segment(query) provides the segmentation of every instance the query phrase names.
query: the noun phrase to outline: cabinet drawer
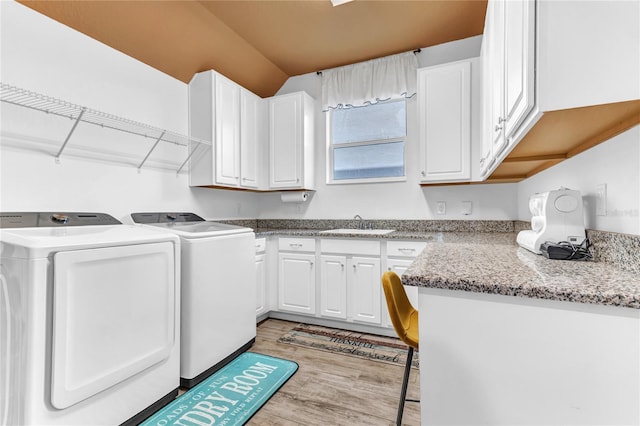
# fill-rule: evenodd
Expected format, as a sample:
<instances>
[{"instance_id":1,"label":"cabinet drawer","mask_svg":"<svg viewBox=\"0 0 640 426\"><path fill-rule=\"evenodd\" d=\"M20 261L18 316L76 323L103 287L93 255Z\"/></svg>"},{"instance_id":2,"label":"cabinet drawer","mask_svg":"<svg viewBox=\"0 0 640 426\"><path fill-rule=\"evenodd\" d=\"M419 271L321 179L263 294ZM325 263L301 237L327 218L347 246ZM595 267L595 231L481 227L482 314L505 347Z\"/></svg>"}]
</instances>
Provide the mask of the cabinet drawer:
<instances>
[{"instance_id":1,"label":"cabinet drawer","mask_svg":"<svg viewBox=\"0 0 640 426\"><path fill-rule=\"evenodd\" d=\"M315 239L305 238L279 238L278 243L279 251L306 251L315 252Z\"/></svg>"},{"instance_id":2,"label":"cabinet drawer","mask_svg":"<svg viewBox=\"0 0 640 426\"><path fill-rule=\"evenodd\" d=\"M380 242L371 240L358 240L322 239L320 242L322 253L334 253L357 254L380 256Z\"/></svg>"},{"instance_id":3,"label":"cabinet drawer","mask_svg":"<svg viewBox=\"0 0 640 426\"><path fill-rule=\"evenodd\" d=\"M266 248L266 238L258 238L256 239L255 240L255 252L258 253L264 252Z\"/></svg>"},{"instance_id":4,"label":"cabinet drawer","mask_svg":"<svg viewBox=\"0 0 640 426\"><path fill-rule=\"evenodd\" d=\"M423 251L427 243L422 241L388 241L387 244L387 256L415 257Z\"/></svg>"}]
</instances>

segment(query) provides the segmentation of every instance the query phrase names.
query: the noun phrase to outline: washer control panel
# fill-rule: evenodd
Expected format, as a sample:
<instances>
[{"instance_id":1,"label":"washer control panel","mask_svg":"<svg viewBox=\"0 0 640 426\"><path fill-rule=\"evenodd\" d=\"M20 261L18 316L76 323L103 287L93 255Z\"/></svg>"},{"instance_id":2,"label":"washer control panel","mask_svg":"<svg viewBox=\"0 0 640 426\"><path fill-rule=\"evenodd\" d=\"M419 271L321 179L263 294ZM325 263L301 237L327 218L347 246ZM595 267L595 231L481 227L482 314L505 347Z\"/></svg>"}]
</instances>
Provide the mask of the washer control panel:
<instances>
[{"instance_id":1,"label":"washer control panel","mask_svg":"<svg viewBox=\"0 0 640 426\"><path fill-rule=\"evenodd\" d=\"M193 213L185 212L159 212L154 213L131 213L132 222L145 224L166 223L200 222L205 220L203 218Z\"/></svg>"},{"instance_id":2,"label":"washer control panel","mask_svg":"<svg viewBox=\"0 0 640 426\"><path fill-rule=\"evenodd\" d=\"M57 227L80 226L113 225L121 224L122 223L110 215L103 213L77 212L4 212L0 214L0 228L16 228L39 227Z\"/></svg>"}]
</instances>

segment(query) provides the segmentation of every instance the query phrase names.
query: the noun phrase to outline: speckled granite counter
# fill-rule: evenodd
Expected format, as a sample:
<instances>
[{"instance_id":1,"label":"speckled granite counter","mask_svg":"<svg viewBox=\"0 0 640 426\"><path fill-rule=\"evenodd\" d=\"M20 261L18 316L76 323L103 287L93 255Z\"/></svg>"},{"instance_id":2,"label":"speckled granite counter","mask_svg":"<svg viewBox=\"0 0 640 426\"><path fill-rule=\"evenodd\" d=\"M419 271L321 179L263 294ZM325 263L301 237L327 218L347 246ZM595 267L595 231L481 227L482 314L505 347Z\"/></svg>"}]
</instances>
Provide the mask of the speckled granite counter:
<instances>
[{"instance_id":1,"label":"speckled granite counter","mask_svg":"<svg viewBox=\"0 0 640 426\"><path fill-rule=\"evenodd\" d=\"M498 243L502 238L490 243L493 234L488 234L482 242L472 240L449 244L429 244L402 276L403 284L415 286L554 300L617 306L640 309L640 274L625 271L605 263L595 262L549 260L542 256L533 254L513 243Z\"/></svg>"},{"instance_id":2,"label":"speckled granite counter","mask_svg":"<svg viewBox=\"0 0 640 426\"><path fill-rule=\"evenodd\" d=\"M382 235L359 234L356 229L353 233L333 233L320 229L286 229L264 228L255 228L256 237L277 236L287 236L317 238L347 238L366 239L389 240L413 240L430 241L444 243L457 243L514 244L516 236L514 232L502 232L496 233L482 232L478 233L472 232L452 232L430 231L396 231Z\"/></svg>"},{"instance_id":3,"label":"speckled granite counter","mask_svg":"<svg viewBox=\"0 0 640 426\"><path fill-rule=\"evenodd\" d=\"M414 286L554 300L617 306L640 309L640 275L636 256L626 257L627 270L604 262L560 261L547 259L518 247L515 242L517 232L448 232L428 230L414 231L402 230L383 235L328 233L321 228L309 229L255 228L256 236L290 236L314 238L350 238L392 240L421 240L430 243L401 278L404 284ZM600 249L608 247L604 240L596 243ZM628 250L618 251L629 255ZM595 258L601 257L596 250Z\"/></svg>"}]
</instances>

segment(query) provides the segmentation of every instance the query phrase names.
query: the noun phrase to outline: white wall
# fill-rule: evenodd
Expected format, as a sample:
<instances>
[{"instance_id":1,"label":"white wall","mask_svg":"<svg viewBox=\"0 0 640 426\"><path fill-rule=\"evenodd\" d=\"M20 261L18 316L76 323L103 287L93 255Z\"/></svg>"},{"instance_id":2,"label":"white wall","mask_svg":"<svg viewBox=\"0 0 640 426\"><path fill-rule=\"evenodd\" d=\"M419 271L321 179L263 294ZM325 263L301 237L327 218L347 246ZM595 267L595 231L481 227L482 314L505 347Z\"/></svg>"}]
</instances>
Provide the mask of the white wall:
<instances>
[{"instance_id":1,"label":"white wall","mask_svg":"<svg viewBox=\"0 0 640 426\"><path fill-rule=\"evenodd\" d=\"M519 183L518 188L518 219L529 221L531 217L528 207L528 199L531 194L557 189L561 186L582 191L585 214L585 225L589 229L640 235L640 125L629 130L593 148ZM607 209L606 216L596 216L596 186L600 184L606 184L607 199L606 203Z\"/></svg>"},{"instance_id":2,"label":"white wall","mask_svg":"<svg viewBox=\"0 0 640 426\"><path fill-rule=\"evenodd\" d=\"M256 196L246 193L188 187L188 174L175 172L187 155L186 147L165 146L155 151L149 164L139 174L136 167L155 141L81 123L69 141L69 147L62 155L60 164L54 163L54 156L72 126L70 121L2 103L2 136L0 150L0 211L56 210L103 211L122 219L129 213L135 211L182 210L198 213L208 218L256 217ZM0 80L4 83L181 134L188 134L187 85L76 31L54 21L18 3L1 0L1 47Z\"/></svg>"},{"instance_id":3,"label":"white wall","mask_svg":"<svg viewBox=\"0 0 640 426\"><path fill-rule=\"evenodd\" d=\"M320 111L321 89L321 79L315 72L289 78L277 94L285 94L303 90L315 98L318 105L316 116L316 144L314 153L316 158L316 190L309 202L301 205L282 204L278 194L261 194L259 218L321 218L340 219L351 218L357 214L369 219L515 219L517 214L515 204L517 193L515 184L432 187L420 187L418 180L418 132L415 97L407 102L406 181L375 184L348 184L326 185L326 174L325 115ZM417 55L419 66L424 67L479 56L481 40L479 36L424 49ZM473 201L472 215L464 216L459 213L461 201ZM435 205L437 201L446 201L447 210L445 215L435 215Z\"/></svg>"}]
</instances>

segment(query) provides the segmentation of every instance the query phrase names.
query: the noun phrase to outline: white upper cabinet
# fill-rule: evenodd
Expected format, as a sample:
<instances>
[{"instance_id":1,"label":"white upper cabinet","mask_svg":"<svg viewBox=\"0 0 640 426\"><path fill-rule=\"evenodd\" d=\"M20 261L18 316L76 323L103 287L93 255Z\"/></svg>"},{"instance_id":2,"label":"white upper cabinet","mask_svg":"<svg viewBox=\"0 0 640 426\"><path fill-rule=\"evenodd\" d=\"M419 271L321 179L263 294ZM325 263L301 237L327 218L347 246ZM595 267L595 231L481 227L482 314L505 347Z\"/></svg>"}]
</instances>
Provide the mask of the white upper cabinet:
<instances>
[{"instance_id":1,"label":"white upper cabinet","mask_svg":"<svg viewBox=\"0 0 640 426\"><path fill-rule=\"evenodd\" d=\"M490 98L489 104L491 125L489 133L490 135L491 153L495 156L502 152L506 146L506 140L504 137L504 94L505 90L504 85L504 80L505 73L504 66L505 62L504 51L505 40L504 23L504 2L500 1L496 1L487 6L487 19L488 23L487 32L487 38L489 61L489 68L486 76L490 90L489 94Z\"/></svg>"},{"instance_id":2,"label":"white upper cabinet","mask_svg":"<svg viewBox=\"0 0 640 426\"><path fill-rule=\"evenodd\" d=\"M314 185L313 145L314 133L314 99L304 92L298 92L289 94L276 96L268 98L269 137L269 189L313 189Z\"/></svg>"},{"instance_id":3,"label":"white upper cabinet","mask_svg":"<svg viewBox=\"0 0 640 426\"><path fill-rule=\"evenodd\" d=\"M499 0L488 3L483 44L483 77L485 88L483 92L488 98L483 104L488 110L485 118L484 136L489 142L483 142L483 152L480 158L481 174L484 178L495 162L495 158L501 155L514 139L514 134L534 106L534 47L535 33L534 28L535 2L526 0L518 0L508 1Z\"/></svg>"},{"instance_id":4,"label":"white upper cabinet","mask_svg":"<svg viewBox=\"0 0 640 426\"><path fill-rule=\"evenodd\" d=\"M227 78L213 71L205 71L195 75L189 85L189 108L190 134L196 137L211 141L212 147L193 146L190 169L190 186L215 186L258 189L260 185L260 176L263 169L260 165L262 144L260 140L265 133L264 124L264 109L261 99Z\"/></svg>"},{"instance_id":5,"label":"white upper cabinet","mask_svg":"<svg viewBox=\"0 0 640 426\"><path fill-rule=\"evenodd\" d=\"M548 123L540 119L546 113L578 108L631 101L640 99L640 3L636 1L613 0L609 1L545 1L523 0L489 0L481 53L483 74L482 83L483 108L481 153L478 161L481 179L487 178L539 121L543 124L537 129L549 133ZM524 156L509 156L512 163L537 161L536 155L529 154ZM530 149L526 152L537 153L540 149ZM542 158L546 152L540 152L538 157Z\"/></svg>"},{"instance_id":6,"label":"white upper cabinet","mask_svg":"<svg viewBox=\"0 0 640 426\"><path fill-rule=\"evenodd\" d=\"M265 180L264 172L267 169L266 156L265 156L267 135L266 120L266 101L246 89L240 89L240 156L241 186L247 188L259 189Z\"/></svg>"},{"instance_id":7,"label":"white upper cabinet","mask_svg":"<svg viewBox=\"0 0 640 426\"><path fill-rule=\"evenodd\" d=\"M493 111L493 101L491 79L491 68L492 64L490 60L489 49L490 49L489 42L490 38L488 26L485 23L485 32L481 49L481 72L482 76L481 93L481 106L480 145L478 169L479 171L479 177L481 180L485 178L489 170L495 161L495 156L493 156L493 132L487 124L492 123ZM489 18L489 11L487 11L487 22Z\"/></svg>"},{"instance_id":8,"label":"white upper cabinet","mask_svg":"<svg viewBox=\"0 0 640 426\"><path fill-rule=\"evenodd\" d=\"M469 181L471 176L471 61L461 61L453 63L425 68L418 70L418 104L421 166L420 179L421 183Z\"/></svg>"},{"instance_id":9,"label":"white upper cabinet","mask_svg":"<svg viewBox=\"0 0 640 426\"><path fill-rule=\"evenodd\" d=\"M239 186L240 168L240 87L232 81L220 75L215 75L214 80L214 90L212 95L215 105L213 121L215 132L215 183L220 185Z\"/></svg>"},{"instance_id":10,"label":"white upper cabinet","mask_svg":"<svg viewBox=\"0 0 640 426\"><path fill-rule=\"evenodd\" d=\"M534 1L505 1L504 6L504 122L504 133L508 144L510 139L531 110L534 104L534 57L535 47L534 43L535 5Z\"/></svg>"},{"instance_id":11,"label":"white upper cabinet","mask_svg":"<svg viewBox=\"0 0 640 426\"><path fill-rule=\"evenodd\" d=\"M636 100L640 98L640 13L640 1L607 0L603 1L536 1L537 58L536 79L539 98L536 102L541 111L552 111L578 107Z\"/></svg>"}]
</instances>

